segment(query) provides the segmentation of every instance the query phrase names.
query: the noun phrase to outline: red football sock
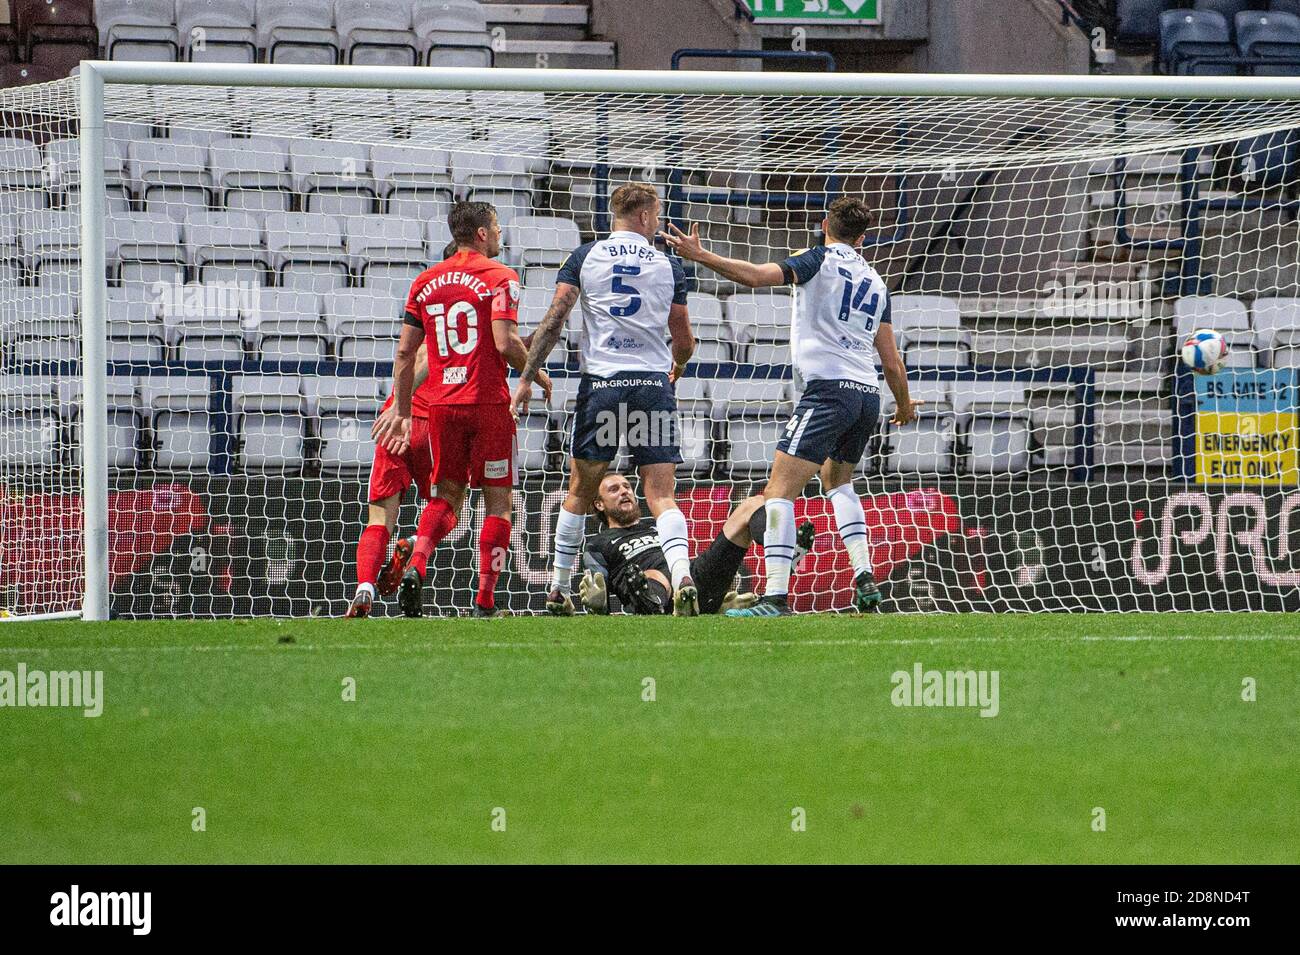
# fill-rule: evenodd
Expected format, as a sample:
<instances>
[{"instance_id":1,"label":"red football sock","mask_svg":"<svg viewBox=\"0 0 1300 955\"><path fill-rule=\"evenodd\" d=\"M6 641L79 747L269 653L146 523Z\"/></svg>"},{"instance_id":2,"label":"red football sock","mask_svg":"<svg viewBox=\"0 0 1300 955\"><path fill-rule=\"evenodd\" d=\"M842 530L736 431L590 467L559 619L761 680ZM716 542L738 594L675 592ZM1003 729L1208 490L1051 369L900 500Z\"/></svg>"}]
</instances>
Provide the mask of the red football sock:
<instances>
[{"instance_id":1,"label":"red football sock","mask_svg":"<svg viewBox=\"0 0 1300 955\"><path fill-rule=\"evenodd\" d=\"M391 534L385 525L369 525L362 531L357 550L357 585L364 584L375 585L382 564L385 558Z\"/></svg>"},{"instance_id":2,"label":"red football sock","mask_svg":"<svg viewBox=\"0 0 1300 955\"><path fill-rule=\"evenodd\" d=\"M494 608L494 592L500 574L505 567L510 542L511 522L507 519L490 515L485 518L479 541L479 587L477 595L477 603L486 610Z\"/></svg>"},{"instance_id":3,"label":"red football sock","mask_svg":"<svg viewBox=\"0 0 1300 955\"><path fill-rule=\"evenodd\" d=\"M422 579L427 576L427 563L429 555L439 542L447 536L457 523L457 516L443 498L433 498L425 505L419 520L416 543L408 566L415 569Z\"/></svg>"}]
</instances>

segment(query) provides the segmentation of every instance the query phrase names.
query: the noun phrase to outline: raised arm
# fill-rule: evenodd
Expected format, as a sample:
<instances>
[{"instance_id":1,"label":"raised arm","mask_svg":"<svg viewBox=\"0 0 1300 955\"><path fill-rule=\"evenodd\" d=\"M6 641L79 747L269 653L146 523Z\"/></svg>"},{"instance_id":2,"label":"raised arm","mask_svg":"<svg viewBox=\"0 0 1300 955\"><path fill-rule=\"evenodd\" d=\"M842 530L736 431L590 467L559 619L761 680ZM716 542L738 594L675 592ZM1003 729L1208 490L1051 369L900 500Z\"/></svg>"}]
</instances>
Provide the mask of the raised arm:
<instances>
[{"instance_id":1,"label":"raised arm","mask_svg":"<svg viewBox=\"0 0 1300 955\"><path fill-rule=\"evenodd\" d=\"M772 287L789 284L780 263L755 264L747 261L720 256L705 249L699 236L698 224L693 224L688 235L670 222L667 227L669 231L659 233L667 245L683 258L696 262L732 281L750 288Z\"/></svg>"}]
</instances>

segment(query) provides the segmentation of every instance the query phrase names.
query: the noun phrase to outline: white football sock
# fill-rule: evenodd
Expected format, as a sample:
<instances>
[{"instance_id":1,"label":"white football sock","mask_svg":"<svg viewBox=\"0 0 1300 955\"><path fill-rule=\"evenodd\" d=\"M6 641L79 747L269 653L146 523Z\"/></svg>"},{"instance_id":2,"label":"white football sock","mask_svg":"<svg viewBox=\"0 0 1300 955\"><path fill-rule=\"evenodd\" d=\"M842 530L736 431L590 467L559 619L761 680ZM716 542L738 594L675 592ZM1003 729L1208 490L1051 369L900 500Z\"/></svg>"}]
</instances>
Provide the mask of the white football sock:
<instances>
[{"instance_id":1,"label":"white football sock","mask_svg":"<svg viewBox=\"0 0 1300 955\"><path fill-rule=\"evenodd\" d=\"M367 593L373 599L376 593L375 587L372 584L363 582L358 585L356 593L358 596L363 592Z\"/></svg>"},{"instance_id":2,"label":"white football sock","mask_svg":"<svg viewBox=\"0 0 1300 955\"><path fill-rule=\"evenodd\" d=\"M559 590L566 593L570 590L571 577L578 555L582 549L586 520L585 515L573 514L562 506L558 510L554 543L552 590Z\"/></svg>"},{"instance_id":3,"label":"white football sock","mask_svg":"<svg viewBox=\"0 0 1300 955\"><path fill-rule=\"evenodd\" d=\"M855 578L864 572L870 573L872 569L867 528L862 503L850 482L826 492L826 496L832 503L840 536L850 557Z\"/></svg>"},{"instance_id":4,"label":"white football sock","mask_svg":"<svg viewBox=\"0 0 1300 955\"><path fill-rule=\"evenodd\" d=\"M764 597L784 597L788 594L792 562L794 554L796 530L793 500L769 497L766 502L767 525L764 537L764 558L767 582Z\"/></svg>"},{"instance_id":5,"label":"white football sock","mask_svg":"<svg viewBox=\"0 0 1300 955\"><path fill-rule=\"evenodd\" d=\"M676 591L683 578L689 575L690 571L688 532L686 520L681 511L675 507L661 513L656 520L659 543L669 567L673 590Z\"/></svg>"}]
</instances>

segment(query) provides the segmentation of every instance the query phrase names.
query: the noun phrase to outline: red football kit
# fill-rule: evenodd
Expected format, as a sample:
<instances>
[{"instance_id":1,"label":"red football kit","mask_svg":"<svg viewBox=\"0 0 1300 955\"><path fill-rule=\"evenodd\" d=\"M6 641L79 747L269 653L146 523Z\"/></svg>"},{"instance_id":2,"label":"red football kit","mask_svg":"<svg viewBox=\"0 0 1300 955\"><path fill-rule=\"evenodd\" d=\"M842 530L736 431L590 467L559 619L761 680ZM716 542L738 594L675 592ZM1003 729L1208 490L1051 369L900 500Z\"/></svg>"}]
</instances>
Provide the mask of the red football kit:
<instances>
[{"instance_id":1,"label":"red football kit","mask_svg":"<svg viewBox=\"0 0 1300 955\"><path fill-rule=\"evenodd\" d=\"M516 424L511 412L505 360L497 350L491 322L504 320L516 323L520 294L519 278L514 270L475 251L461 251L422 273L413 283L406 306L404 322L424 329L429 372L423 391L427 401L428 442L434 464L433 484L445 479L475 487L515 485Z\"/></svg>"}]
</instances>

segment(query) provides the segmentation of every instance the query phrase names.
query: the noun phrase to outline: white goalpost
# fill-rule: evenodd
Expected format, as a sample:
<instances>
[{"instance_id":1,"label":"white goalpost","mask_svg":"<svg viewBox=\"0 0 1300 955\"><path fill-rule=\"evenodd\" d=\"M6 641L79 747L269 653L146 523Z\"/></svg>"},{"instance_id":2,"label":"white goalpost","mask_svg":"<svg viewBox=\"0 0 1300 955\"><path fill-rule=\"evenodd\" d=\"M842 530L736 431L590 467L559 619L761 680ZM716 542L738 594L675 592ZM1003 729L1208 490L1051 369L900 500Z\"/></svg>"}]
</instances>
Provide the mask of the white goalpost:
<instances>
[{"instance_id":1,"label":"white goalpost","mask_svg":"<svg viewBox=\"0 0 1300 955\"><path fill-rule=\"evenodd\" d=\"M708 246L750 261L779 261L817 242L823 211L838 194L861 195L878 215L861 251L890 286L893 324L913 392L927 401L922 419L904 430L883 424L857 471L885 610L902 612L1300 609L1291 513L1300 502L1294 370L1300 339L1300 78L1037 76L524 70L95 62L70 80L0 92L0 545L0 607L14 619L340 615L352 593L356 542L366 519L371 423L390 388L400 311L412 278L443 255L451 203L469 197L495 205L506 236L501 258L522 276L521 335L537 327L568 251L609 231L609 193L630 180L654 184L669 222L700 224ZM707 547L733 505L758 491L801 386L789 360L793 289L755 293L688 266L689 305L700 349L676 392L683 457L678 486L695 553ZM519 422L520 488L498 605L523 614L542 610L556 509L566 486L567 425L578 383L579 324L573 319L547 365L557 387ZM820 537L792 584L796 611L847 610L852 578L827 505L814 483L798 506ZM483 505L471 494L455 531L431 558L426 614L468 613ZM1181 337L1200 327L1222 332L1232 351L1227 370L1195 377L1176 360ZM407 492L394 537L415 533L415 492ZM758 588L763 552L753 549L737 584Z\"/></svg>"}]
</instances>

